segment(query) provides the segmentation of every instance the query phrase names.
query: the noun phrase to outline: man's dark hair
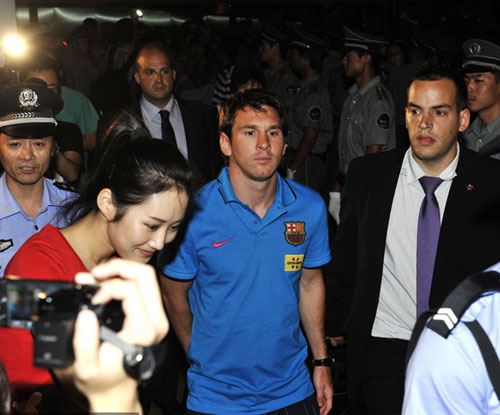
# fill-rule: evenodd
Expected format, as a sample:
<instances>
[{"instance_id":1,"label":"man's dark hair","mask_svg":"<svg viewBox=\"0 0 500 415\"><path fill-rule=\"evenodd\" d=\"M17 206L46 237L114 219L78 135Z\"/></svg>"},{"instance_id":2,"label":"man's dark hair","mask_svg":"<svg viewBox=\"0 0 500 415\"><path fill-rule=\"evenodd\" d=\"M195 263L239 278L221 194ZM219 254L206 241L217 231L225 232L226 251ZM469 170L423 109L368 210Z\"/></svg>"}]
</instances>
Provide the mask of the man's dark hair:
<instances>
[{"instance_id":1,"label":"man's dark hair","mask_svg":"<svg viewBox=\"0 0 500 415\"><path fill-rule=\"evenodd\" d=\"M414 77L412 81L429 81L450 80L456 85L456 91L455 100L458 113L459 112L467 108L467 90L463 78L459 76L458 72L447 65L439 64L437 65L426 65L420 69L418 73Z\"/></svg>"},{"instance_id":2,"label":"man's dark hair","mask_svg":"<svg viewBox=\"0 0 500 415\"><path fill-rule=\"evenodd\" d=\"M290 49L297 49L298 52L300 56L305 57L309 60L311 67L318 72L321 72L323 68L323 55L306 49L301 47L291 46Z\"/></svg>"},{"instance_id":3,"label":"man's dark hair","mask_svg":"<svg viewBox=\"0 0 500 415\"><path fill-rule=\"evenodd\" d=\"M378 53L373 52L360 48L345 48L342 52L342 56L344 57L346 55L351 51L355 52L358 57L358 58L362 58L365 54L370 56L370 60L373 71L377 74L379 73L380 59L380 57Z\"/></svg>"},{"instance_id":4,"label":"man's dark hair","mask_svg":"<svg viewBox=\"0 0 500 415\"><path fill-rule=\"evenodd\" d=\"M232 73L230 87L230 93L236 93L240 87L249 82L252 81L260 83L262 89L264 89L266 85L266 80L264 74L260 70L252 68L245 69L236 70Z\"/></svg>"},{"instance_id":5,"label":"man's dark hair","mask_svg":"<svg viewBox=\"0 0 500 415\"><path fill-rule=\"evenodd\" d=\"M230 139L232 134L232 130L236 116L239 111L243 111L248 107L256 111L265 112L264 105L274 109L278 114L283 135L286 135L286 122L284 109L276 96L269 92L258 89L251 89L242 93L238 93L224 103L221 109L220 116L220 123L219 128L221 133L225 133Z\"/></svg>"},{"instance_id":6,"label":"man's dark hair","mask_svg":"<svg viewBox=\"0 0 500 415\"><path fill-rule=\"evenodd\" d=\"M20 81L25 81L27 78L29 72L34 72L36 73L49 70L53 70L59 79L60 73L62 68L57 59L54 55L47 51L47 52L42 51L42 52L35 53L27 60L20 65L19 70L19 77Z\"/></svg>"},{"instance_id":7,"label":"man's dark hair","mask_svg":"<svg viewBox=\"0 0 500 415\"><path fill-rule=\"evenodd\" d=\"M280 45L279 46L280 57L284 60L288 59L287 58L288 51L289 47L288 43L279 39L274 42L271 41L267 39L263 38L262 40L268 43L271 48L276 44Z\"/></svg>"}]
</instances>

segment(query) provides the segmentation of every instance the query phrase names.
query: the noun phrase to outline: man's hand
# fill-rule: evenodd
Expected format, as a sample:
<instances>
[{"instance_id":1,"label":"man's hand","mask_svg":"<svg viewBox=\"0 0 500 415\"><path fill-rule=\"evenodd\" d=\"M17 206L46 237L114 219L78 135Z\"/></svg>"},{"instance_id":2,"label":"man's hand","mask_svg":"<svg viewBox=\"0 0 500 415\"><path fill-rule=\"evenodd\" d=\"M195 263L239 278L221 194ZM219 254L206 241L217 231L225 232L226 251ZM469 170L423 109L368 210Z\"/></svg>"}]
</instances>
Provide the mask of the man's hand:
<instances>
[{"instance_id":1,"label":"man's hand","mask_svg":"<svg viewBox=\"0 0 500 415\"><path fill-rule=\"evenodd\" d=\"M345 340L343 336L338 336L340 337L327 337L327 339L330 343L332 347L336 347L337 345L344 344L345 342Z\"/></svg>"},{"instance_id":2,"label":"man's hand","mask_svg":"<svg viewBox=\"0 0 500 415\"><path fill-rule=\"evenodd\" d=\"M313 383L316 390L317 400L318 404L320 408L320 415L327 415L330 411L332 407L333 393L333 387L331 377L331 370L329 367L319 366L315 366L313 374Z\"/></svg>"},{"instance_id":3,"label":"man's hand","mask_svg":"<svg viewBox=\"0 0 500 415\"><path fill-rule=\"evenodd\" d=\"M339 219L341 200L341 193L339 192L329 192L330 199L329 201L328 210L338 225L340 221Z\"/></svg>"}]
</instances>

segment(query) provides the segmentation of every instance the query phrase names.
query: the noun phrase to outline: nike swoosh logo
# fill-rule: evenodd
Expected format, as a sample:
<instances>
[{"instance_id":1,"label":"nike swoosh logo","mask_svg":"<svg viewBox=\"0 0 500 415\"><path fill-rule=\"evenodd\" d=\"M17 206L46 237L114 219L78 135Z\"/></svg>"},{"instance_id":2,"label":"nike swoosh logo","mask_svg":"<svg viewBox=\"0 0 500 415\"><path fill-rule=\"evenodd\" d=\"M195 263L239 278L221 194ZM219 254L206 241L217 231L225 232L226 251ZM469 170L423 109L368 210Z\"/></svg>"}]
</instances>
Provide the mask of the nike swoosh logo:
<instances>
[{"instance_id":1,"label":"nike swoosh logo","mask_svg":"<svg viewBox=\"0 0 500 415\"><path fill-rule=\"evenodd\" d=\"M218 243L214 241L212 242L212 246L215 248L217 248L223 245L228 242L232 239L232 238L233 237L229 238L223 241Z\"/></svg>"}]
</instances>

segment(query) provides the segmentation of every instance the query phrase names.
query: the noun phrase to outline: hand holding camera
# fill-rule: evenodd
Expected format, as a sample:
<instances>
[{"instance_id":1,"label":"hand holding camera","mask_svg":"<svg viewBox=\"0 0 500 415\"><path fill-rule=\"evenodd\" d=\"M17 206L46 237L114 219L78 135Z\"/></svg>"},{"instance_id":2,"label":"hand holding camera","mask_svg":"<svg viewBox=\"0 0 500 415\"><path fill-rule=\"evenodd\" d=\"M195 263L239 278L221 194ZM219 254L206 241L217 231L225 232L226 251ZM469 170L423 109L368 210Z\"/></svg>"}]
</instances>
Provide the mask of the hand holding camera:
<instances>
[{"instance_id":1,"label":"hand holding camera","mask_svg":"<svg viewBox=\"0 0 500 415\"><path fill-rule=\"evenodd\" d=\"M88 273L79 273L75 278L76 283L57 281L16 279L5 278L0 280L0 326L32 330L34 342L34 361L36 366L53 369L62 384L69 381L88 397L92 411L116 411L135 412L140 409L136 392L138 381L151 377L155 365L154 358L149 346L159 343L167 333L169 326L163 307L155 271L151 266L121 259L114 259L93 269Z\"/></svg>"},{"instance_id":2,"label":"hand holding camera","mask_svg":"<svg viewBox=\"0 0 500 415\"><path fill-rule=\"evenodd\" d=\"M75 281L80 284L100 284L100 289L91 300L93 304L102 303L120 299L125 317L122 329L118 334L119 338L128 345L150 346L157 343L166 335L169 326L164 311L154 269L150 266L120 259L115 259L96 267L88 274L78 274ZM80 312L76 321L73 342L75 361L73 366L75 384L89 399L92 411L118 411L117 404L121 403L123 411L139 411L136 393L138 380L128 375L124 368L124 352L118 347L108 342L100 343L100 328L96 314L88 309Z\"/></svg>"}]
</instances>

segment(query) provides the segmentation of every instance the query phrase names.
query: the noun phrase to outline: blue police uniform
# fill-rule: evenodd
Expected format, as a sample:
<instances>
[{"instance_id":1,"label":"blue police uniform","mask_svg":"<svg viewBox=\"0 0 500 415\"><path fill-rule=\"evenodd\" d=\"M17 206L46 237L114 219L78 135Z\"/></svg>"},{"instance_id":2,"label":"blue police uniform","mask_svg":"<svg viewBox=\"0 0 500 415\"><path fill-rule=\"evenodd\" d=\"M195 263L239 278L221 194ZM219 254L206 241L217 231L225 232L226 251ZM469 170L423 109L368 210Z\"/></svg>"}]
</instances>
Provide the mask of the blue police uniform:
<instances>
[{"instance_id":1,"label":"blue police uniform","mask_svg":"<svg viewBox=\"0 0 500 415\"><path fill-rule=\"evenodd\" d=\"M196 195L199 208L189 223L185 238L173 262L164 268L164 274L179 280L195 279L189 291L189 302L194 317L188 355L192 362L188 375L189 396L187 405L189 409L199 412L217 414L261 414L299 402L314 393L306 363L307 342L300 328L299 301L301 269L319 267L330 260L325 206L320 196L306 187L278 176L276 198L263 219L238 200L233 191L226 168L221 173L218 179L209 183Z\"/></svg>"},{"instance_id":2,"label":"blue police uniform","mask_svg":"<svg viewBox=\"0 0 500 415\"><path fill-rule=\"evenodd\" d=\"M497 319L500 314L500 292L496 291L484 294L469 307L447 338L427 327L423 330L409 363L405 386L405 394L403 414L411 415L430 414L436 415L447 414L462 415L479 414L500 414L500 402L494 390L487 372L483 356L473 335L464 323L477 320L488 336L498 356L500 356L500 326ZM500 272L500 262L487 270Z\"/></svg>"},{"instance_id":3,"label":"blue police uniform","mask_svg":"<svg viewBox=\"0 0 500 415\"><path fill-rule=\"evenodd\" d=\"M4 173L0 178L0 277L3 277L4 269L12 257L26 240L49 223L58 227L62 227L67 225L66 220L58 215L59 210L68 198L75 194L70 191L64 190L56 186L51 180L44 179L43 197L40 210L36 218L32 218L24 212L9 190L6 183L6 176Z\"/></svg>"}]
</instances>

